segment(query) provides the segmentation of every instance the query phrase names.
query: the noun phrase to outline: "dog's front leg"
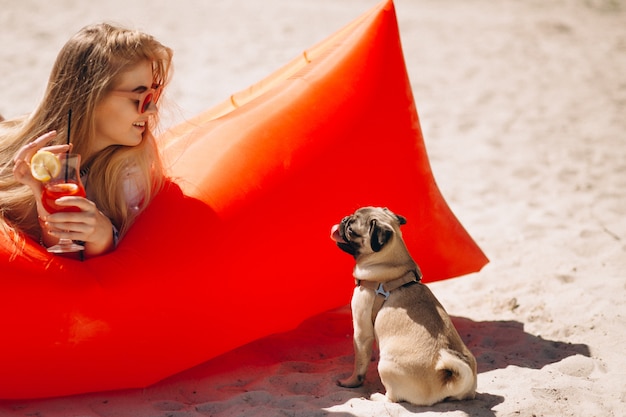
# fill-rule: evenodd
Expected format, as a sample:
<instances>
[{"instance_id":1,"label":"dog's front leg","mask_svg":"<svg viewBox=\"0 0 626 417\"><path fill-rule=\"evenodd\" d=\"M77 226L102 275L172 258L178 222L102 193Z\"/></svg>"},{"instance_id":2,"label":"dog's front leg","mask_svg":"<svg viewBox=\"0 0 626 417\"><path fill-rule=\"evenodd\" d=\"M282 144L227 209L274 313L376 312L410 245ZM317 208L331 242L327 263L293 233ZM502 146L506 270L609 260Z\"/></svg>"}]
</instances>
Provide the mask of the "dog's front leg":
<instances>
[{"instance_id":1,"label":"dog's front leg","mask_svg":"<svg viewBox=\"0 0 626 417\"><path fill-rule=\"evenodd\" d=\"M372 311L374 292L359 286L355 288L351 303L354 334L353 339L355 360L353 373L348 379L342 379L337 381L338 385L343 387L352 388L358 387L362 385L367 371L368 366L371 360L372 350L374 339L374 327L372 321Z\"/></svg>"}]
</instances>

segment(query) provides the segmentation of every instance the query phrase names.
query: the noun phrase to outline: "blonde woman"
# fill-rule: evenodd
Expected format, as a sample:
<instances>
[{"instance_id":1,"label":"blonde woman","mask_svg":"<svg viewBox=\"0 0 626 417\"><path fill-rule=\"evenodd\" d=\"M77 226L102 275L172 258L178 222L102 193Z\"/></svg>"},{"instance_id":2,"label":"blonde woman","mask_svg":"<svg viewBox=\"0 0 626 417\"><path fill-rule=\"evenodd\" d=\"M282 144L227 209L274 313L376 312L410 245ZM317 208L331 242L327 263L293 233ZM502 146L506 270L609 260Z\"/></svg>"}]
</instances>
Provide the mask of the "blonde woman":
<instances>
[{"instance_id":1,"label":"blonde woman","mask_svg":"<svg viewBox=\"0 0 626 417\"><path fill-rule=\"evenodd\" d=\"M170 77L172 50L145 33L104 24L99 24L84 28L69 40L60 52L54 65L43 100L31 115L17 120L7 120L0 123L0 232L11 236L18 252L26 235L48 247L65 238L84 242L84 256L97 256L113 250L119 238L125 234L138 214L149 204L152 198L161 188L164 180L162 167L152 131L157 124L157 102ZM58 205L77 206L81 212L62 212L50 214L43 208L41 200L42 185L30 173L30 159L41 148L57 154L70 150L81 155L81 176L88 197L62 197L56 201ZM68 114L71 109L71 132L67 132ZM69 133L72 145L65 144Z\"/></svg>"}]
</instances>

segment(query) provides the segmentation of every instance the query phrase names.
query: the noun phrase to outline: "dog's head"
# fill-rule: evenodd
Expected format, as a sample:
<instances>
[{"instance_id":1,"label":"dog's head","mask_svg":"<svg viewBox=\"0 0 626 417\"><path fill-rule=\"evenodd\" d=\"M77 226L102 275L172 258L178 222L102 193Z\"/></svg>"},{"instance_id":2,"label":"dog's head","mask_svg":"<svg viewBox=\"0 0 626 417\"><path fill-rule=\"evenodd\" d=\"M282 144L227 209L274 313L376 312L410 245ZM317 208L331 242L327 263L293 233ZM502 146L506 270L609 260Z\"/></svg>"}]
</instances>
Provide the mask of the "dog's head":
<instances>
[{"instance_id":1,"label":"dog's head","mask_svg":"<svg viewBox=\"0 0 626 417\"><path fill-rule=\"evenodd\" d=\"M339 248L357 258L364 255L380 252L397 236L401 236L399 226L406 224L406 219L402 216L396 214L387 208L371 207L364 207L359 209L351 215L344 217L340 223L332 227L331 232L331 237L336 243Z\"/></svg>"}]
</instances>

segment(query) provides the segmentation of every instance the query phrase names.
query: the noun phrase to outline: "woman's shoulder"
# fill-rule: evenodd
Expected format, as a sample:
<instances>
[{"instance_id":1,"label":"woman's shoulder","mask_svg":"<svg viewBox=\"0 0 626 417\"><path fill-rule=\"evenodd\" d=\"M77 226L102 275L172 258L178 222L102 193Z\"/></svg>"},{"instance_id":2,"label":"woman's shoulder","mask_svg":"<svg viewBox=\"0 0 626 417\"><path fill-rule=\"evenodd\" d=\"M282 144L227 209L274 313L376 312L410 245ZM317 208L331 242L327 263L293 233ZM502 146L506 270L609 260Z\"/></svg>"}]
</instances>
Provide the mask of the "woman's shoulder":
<instances>
[{"instance_id":1,"label":"woman's shoulder","mask_svg":"<svg viewBox=\"0 0 626 417\"><path fill-rule=\"evenodd\" d=\"M141 177L142 173L138 166L131 164L124 169L123 180L122 178L124 192L128 206L132 210L138 210L138 208L145 197L145 191L143 188L143 182Z\"/></svg>"},{"instance_id":2,"label":"woman's shoulder","mask_svg":"<svg viewBox=\"0 0 626 417\"><path fill-rule=\"evenodd\" d=\"M17 127L22 126L27 118L27 116L22 116L10 119L5 119L3 115L0 114L0 134L4 134L7 132L12 131Z\"/></svg>"},{"instance_id":3,"label":"woman's shoulder","mask_svg":"<svg viewBox=\"0 0 626 417\"><path fill-rule=\"evenodd\" d=\"M5 119L0 114L0 163L2 163L12 159L18 148L24 145L25 137L23 132L23 128L26 117L22 117L10 119Z\"/></svg>"}]
</instances>

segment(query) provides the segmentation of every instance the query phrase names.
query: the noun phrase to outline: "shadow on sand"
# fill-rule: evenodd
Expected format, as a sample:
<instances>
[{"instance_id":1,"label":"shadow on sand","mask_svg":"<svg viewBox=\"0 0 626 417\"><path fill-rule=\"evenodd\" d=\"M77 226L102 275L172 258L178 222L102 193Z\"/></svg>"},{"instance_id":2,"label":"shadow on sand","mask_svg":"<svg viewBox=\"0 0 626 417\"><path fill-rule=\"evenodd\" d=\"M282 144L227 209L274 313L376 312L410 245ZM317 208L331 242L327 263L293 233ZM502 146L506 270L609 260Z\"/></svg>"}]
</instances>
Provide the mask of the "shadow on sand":
<instances>
[{"instance_id":1,"label":"shadow on sand","mask_svg":"<svg viewBox=\"0 0 626 417\"><path fill-rule=\"evenodd\" d=\"M490 321L476 322L466 318L452 317L454 324L464 341L476 357L478 364L478 372L482 373L506 367L511 365L533 369L540 369L547 365L558 362L573 355L582 355L590 358L590 350L587 345L548 340L531 334L524 331L524 324L516 321Z\"/></svg>"},{"instance_id":2,"label":"shadow on sand","mask_svg":"<svg viewBox=\"0 0 626 417\"><path fill-rule=\"evenodd\" d=\"M346 306L310 318L293 330L268 336L243 346L144 389L134 389L103 393L88 394L73 397L72 405L77 412L87 407L102 415L117 407L132 408L135 415L154 413L155 407L162 409L191 409L189 416L220 415L255 415L263 409L266 415L279 414L296 407L303 416L355 417L351 412L342 411L343 405L354 399L365 398L376 392L384 392L376 367L376 357L371 363L363 386L355 389L337 387L333 381L350 374L353 364L352 329L350 307ZM587 345L547 340L524 331L524 324L516 321L487 321L477 322L463 317L451 317L462 338L477 358L479 374L513 365L536 370L574 355L591 356ZM479 384L476 400L443 402L430 407L419 407L404 403L394 404L412 413L434 412L441 413L461 411L472 417L495 417L494 408L506 400L503 396L482 392ZM57 407L55 398L29 401L0 401L0 414L7 410L27 411L34 415L41 411Z\"/></svg>"}]
</instances>

